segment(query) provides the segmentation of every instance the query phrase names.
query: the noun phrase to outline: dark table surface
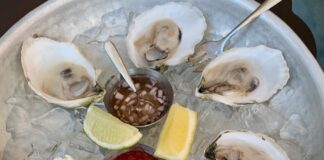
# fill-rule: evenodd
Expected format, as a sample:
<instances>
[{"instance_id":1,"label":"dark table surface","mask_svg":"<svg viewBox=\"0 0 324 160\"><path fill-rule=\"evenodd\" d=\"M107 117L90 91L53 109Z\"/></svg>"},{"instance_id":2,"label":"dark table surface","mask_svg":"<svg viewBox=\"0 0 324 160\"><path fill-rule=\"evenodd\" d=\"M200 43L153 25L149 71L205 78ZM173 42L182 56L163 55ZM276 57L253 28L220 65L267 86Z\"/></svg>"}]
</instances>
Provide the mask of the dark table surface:
<instances>
[{"instance_id":1,"label":"dark table surface","mask_svg":"<svg viewBox=\"0 0 324 160\"><path fill-rule=\"evenodd\" d=\"M47 0L0 0L0 37L13 25L21 18L25 15L30 11L46 1ZM273 8L271 10L289 25L297 34L303 41L313 54L316 58L316 47L314 38L310 30L304 22L292 12L292 0L283 0L282 2ZM265 0L257 0L259 3Z\"/></svg>"}]
</instances>

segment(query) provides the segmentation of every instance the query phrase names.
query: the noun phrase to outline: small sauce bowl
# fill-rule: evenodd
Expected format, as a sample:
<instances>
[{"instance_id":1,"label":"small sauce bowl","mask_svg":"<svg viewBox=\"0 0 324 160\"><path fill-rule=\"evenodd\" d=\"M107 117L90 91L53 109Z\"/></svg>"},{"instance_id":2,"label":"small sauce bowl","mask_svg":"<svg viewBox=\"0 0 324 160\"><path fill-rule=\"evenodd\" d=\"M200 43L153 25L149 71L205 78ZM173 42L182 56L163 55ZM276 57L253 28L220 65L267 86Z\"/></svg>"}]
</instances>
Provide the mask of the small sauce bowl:
<instances>
[{"instance_id":1,"label":"small sauce bowl","mask_svg":"<svg viewBox=\"0 0 324 160\"><path fill-rule=\"evenodd\" d=\"M134 94L127 85L125 81L121 78L116 82L108 83L106 86L106 93L104 97L104 102L105 106L110 113L118 118L124 122L134 126L138 128L147 128L152 126L160 121L168 112L173 101L173 92L172 87L169 81L160 73L154 70L146 68L138 68L134 69L129 69L128 71L130 76L132 77L133 81L139 81L137 85L143 87L149 85L155 86L155 92L153 88L146 88L148 91L144 89L139 89L136 93L136 97L130 95ZM133 115L133 111L136 116L136 120L140 121L140 118L151 116L152 120L145 124L133 124L128 120L133 118L135 116L130 117L129 114ZM145 112L140 108L149 108L151 109L151 113L147 113L145 117ZM151 96L151 100L146 100L149 94L155 96ZM152 114L155 114L155 111L158 116L152 118ZM162 102L159 107L156 100L161 100L158 102ZM148 83L149 79L154 84L153 85ZM134 101L132 102L129 97L133 97ZM161 93L163 95L163 99L157 97L161 97ZM142 96L143 91L145 92L145 96ZM148 107L147 106L143 106L149 103ZM144 79L137 79L141 77ZM143 102L141 105L138 103ZM144 98L138 98L140 97L146 97ZM133 107L133 110L130 108ZM137 107L142 106L144 107ZM154 91L150 92L152 90Z\"/></svg>"},{"instance_id":2,"label":"small sauce bowl","mask_svg":"<svg viewBox=\"0 0 324 160\"><path fill-rule=\"evenodd\" d=\"M106 155L104 160L114 160L123 154L133 151L137 151L144 152L147 154L151 155L153 157L158 160L159 160L161 159L157 158L153 155L155 150L153 148L146 145L140 144L138 144L126 150L118 151L113 151L109 153Z\"/></svg>"}]
</instances>

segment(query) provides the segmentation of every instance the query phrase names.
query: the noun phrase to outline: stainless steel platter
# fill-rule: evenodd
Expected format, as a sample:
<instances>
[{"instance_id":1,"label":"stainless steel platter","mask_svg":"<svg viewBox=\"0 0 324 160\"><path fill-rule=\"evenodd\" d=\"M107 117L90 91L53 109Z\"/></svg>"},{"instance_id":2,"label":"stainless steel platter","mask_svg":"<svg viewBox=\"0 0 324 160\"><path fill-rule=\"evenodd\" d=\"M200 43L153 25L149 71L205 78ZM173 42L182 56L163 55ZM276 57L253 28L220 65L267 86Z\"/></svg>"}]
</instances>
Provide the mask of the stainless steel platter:
<instances>
[{"instance_id":1,"label":"stainless steel platter","mask_svg":"<svg viewBox=\"0 0 324 160\"><path fill-rule=\"evenodd\" d=\"M125 38L129 21L139 13L156 5L168 2L168 0L72 0L52 0L45 3L27 15L11 28L0 40L0 89L0 159L51 159L62 154L70 154L76 159L100 159L109 151L101 149L87 138L82 129L81 121L87 108L66 109L48 103L33 93L29 88L24 78L20 61L20 51L22 42L27 38L36 34L62 41L70 41L77 45L83 53L96 68L100 68L104 72L99 80L103 85L110 76L117 74L111 62L105 53L102 41L112 38L129 67L134 67L126 55ZM179 66L169 68L164 74L172 83L175 94L174 100L198 112L198 127L194 143L189 158L194 160L203 159L204 150L214 139L220 131L231 129L245 129L269 135L285 150L292 160L321 160L324 155L323 151L324 147L324 77L321 69L309 51L298 37L286 24L273 14L268 12L237 34L231 41L230 47L254 46L262 44L282 51L290 69L291 78L286 86L265 103L248 105L240 108L235 108L219 103L204 100L194 97L194 87L198 83L199 73L192 73L193 69L190 64L183 64ZM208 24L207 38L213 38L223 36L228 32L253 10L257 7L257 3L251 0L187 0L204 12ZM150 129L143 131L144 137L140 142L150 146L155 146L162 123Z\"/></svg>"}]
</instances>

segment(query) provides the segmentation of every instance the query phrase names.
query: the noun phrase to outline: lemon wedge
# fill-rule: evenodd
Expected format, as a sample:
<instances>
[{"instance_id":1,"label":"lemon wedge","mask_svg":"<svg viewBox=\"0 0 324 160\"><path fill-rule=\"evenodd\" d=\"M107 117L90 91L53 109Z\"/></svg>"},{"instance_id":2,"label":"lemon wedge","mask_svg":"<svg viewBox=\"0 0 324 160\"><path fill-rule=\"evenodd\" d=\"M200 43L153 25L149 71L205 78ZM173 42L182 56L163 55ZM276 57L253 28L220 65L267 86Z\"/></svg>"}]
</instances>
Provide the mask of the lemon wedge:
<instances>
[{"instance_id":1,"label":"lemon wedge","mask_svg":"<svg viewBox=\"0 0 324 160\"><path fill-rule=\"evenodd\" d=\"M95 106L90 106L90 108L88 109L86 117L84 121L84 130L89 137L91 139L100 146L109 149L113 150L117 150L127 148L137 143L141 139L142 135L137 128L134 127L119 120L119 119Z\"/></svg>"},{"instance_id":2,"label":"lemon wedge","mask_svg":"<svg viewBox=\"0 0 324 160\"><path fill-rule=\"evenodd\" d=\"M189 154L191 146L193 142L194 137L197 124L197 113L176 103L171 106L171 107L165 123L160 134L158 144L154 155L161 158L171 160L185 160Z\"/></svg>"}]
</instances>

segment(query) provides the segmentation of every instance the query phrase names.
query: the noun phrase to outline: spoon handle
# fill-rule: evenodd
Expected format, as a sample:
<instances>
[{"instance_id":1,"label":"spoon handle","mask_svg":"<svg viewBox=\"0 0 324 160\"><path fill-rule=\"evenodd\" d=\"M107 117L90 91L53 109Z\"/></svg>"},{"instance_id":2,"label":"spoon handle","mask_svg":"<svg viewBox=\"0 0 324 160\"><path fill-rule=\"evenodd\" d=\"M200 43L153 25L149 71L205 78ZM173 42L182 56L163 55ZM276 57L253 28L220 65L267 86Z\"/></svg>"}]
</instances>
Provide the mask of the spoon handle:
<instances>
[{"instance_id":1,"label":"spoon handle","mask_svg":"<svg viewBox=\"0 0 324 160\"><path fill-rule=\"evenodd\" d=\"M121 58L113 43L111 41L107 41L104 46L107 53L115 66L119 72L128 84L132 89L135 93L136 92L136 88L134 84L134 83L129 75L129 74L126 68L124 63Z\"/></svg>"},{"instance_id":2,"label":"spoon handle","mask_svg":"<svg viewBox=\"0 0 324 160\"><path fill-rule=\"evenodd\" d=\"M263 13L267 11L271 8L283 0L265 0L261 5L246 18L237 26L229 33L224 37L224 43L222 43L222 48L224 48L227 41L239 30L251 22Z\"/></svg>"}]
</instances>

